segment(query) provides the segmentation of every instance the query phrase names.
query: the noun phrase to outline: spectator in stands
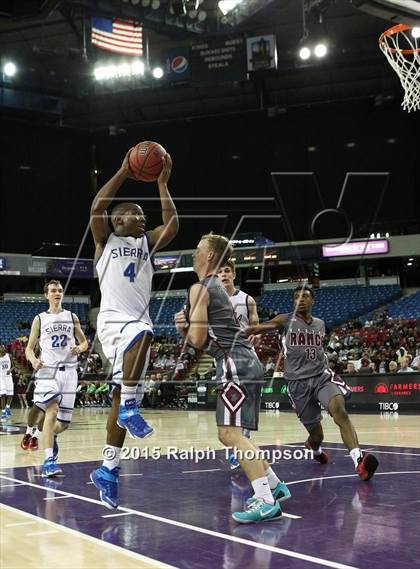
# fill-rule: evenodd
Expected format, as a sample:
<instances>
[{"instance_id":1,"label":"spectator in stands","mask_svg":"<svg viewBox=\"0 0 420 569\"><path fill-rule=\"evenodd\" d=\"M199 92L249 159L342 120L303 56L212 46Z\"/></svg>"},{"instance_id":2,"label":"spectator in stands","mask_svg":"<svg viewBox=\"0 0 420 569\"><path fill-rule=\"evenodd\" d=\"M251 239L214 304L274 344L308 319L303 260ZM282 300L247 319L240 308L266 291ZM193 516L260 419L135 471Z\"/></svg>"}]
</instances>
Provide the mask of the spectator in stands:
<instances>
[{"instance_id":1,"label":"spectator in stands","mask_svg":"<svg viewBox=\"0 0 420 569\"><path fill-rule=\"evenodd\" d=\"M374 362L370 362L369 365L369 367L372 371L372 373L376 373L376 364Z\"/></svg>"},{"instance_id":2,"label":"spectator in stands","mask_svg":"<svg viewBox=\"0 0 420 569\"><path fill-rule=\"evenodd\" d=\"M18 395L19 401L21 408L29 408L26 395L27 385L28 381L22 373L18 373L16 382L15 393Z\"/></svg>"},{"instance_id":3,"label":"spectator in stands","mask_svg":"<svg viewBox=\"0 0 420 569\"><path fill-rule=\"evenodd\" d=\"M397 373L405 373L414 372L415 370L410 367L409 364L409 358L407 357L402 357L400 360L400 368Z\"/></svg>"},{"instance_id":4,"label":"spectator in stands","mask_svg":"<svg viewBox=\"0 0 420 569\"><path fill-rule=\"evenodd\" d=\"M269 356L266 363L264 367L265 371L265 374L270 375L274 372L275 366L276 365L273 359L273 357Z\"/></svg>"},{"instance_id":5,"label":"spectator in stands","mask_svg":"<svg viewBox=\"0 0 420 569\"><path fill-rule=\"evenodd\" d=\"M392 360L389 364L389 373L397 373L398 367L398 365L396 361Z\"/></svg>"},{"instance_id":6,"label":"spectator in stands","mask_svg":"<svg viewBox=\"0 0 420 569\"><path fill-rule=\"evenodd\" d=\"M379 373L386 373L387 371L387 359L385 354L381 354L380 356L378 368Z\"/></svg>"},{"instance_id":7,"label":"spectator in stands","mask_svg":"<svg viewBox=\"0 0 420 569\"><path fill-rule=\"evenodd\" d=\"M412 362L411 367L416 371L420 370L420 344L417 344L417 346L416 355Z\"/></svg>"},{"instance_id":8,"label":"spectator in stands","mask_svg":"<svg viewBox=\"0 0 420 569\"><path fill-rule=\"evenodd\" d=\"M153 391L155 387L155 380L156 376L155 374L151 374L150 376L146 378L144 386L144 396L142 404L143 407L152 407L152 398L151 398Z\"/></svg>"},{"instance_id":9,"label":"spectator in stands","mask_svg":"<svg viewBox=\"0 0 420 569\"><path fill-rule=\"evenodd\" d=\"M355 366L354 362L348 362L347 365L346 370L345 368L344 373L350 374L354 374L358 373L355 367Z\"/></svg>"},{"instance_id":10,"label":"spectator in stands","mask_svg":"<svg viewBox=\"0 0 420 569\"><path fill-rule=\"evenodd\" d=\"M359 374L372 374L373 372L372 368L370 366L370 362L368 357L364 356L361 359L361 363L360 367L358 371Z\"/></svg>"}]
</instances>

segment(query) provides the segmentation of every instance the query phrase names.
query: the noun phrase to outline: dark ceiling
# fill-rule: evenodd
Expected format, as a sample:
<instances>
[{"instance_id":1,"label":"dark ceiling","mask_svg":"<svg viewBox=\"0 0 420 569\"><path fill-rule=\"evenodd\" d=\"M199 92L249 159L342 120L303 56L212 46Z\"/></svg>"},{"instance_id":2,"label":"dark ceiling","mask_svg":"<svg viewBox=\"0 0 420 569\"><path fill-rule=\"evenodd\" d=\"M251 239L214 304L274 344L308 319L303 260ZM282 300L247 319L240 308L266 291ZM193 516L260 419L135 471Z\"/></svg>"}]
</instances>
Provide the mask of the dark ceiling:
<instances>
[{"instance_id":1,"label":"dark ceiling","mask_svg":"<svg viewBox=\"0 0 420 569\"><path fill-rule=\"evenodd\" d=\"M387 21L360 11L348 0L245 0L240 12L224 19L215 0L202 0L199 10L205 11L207 16L203 23L180 14L181 0L160 0L160 9L142 8L143 0L3 0L0 4L0 50L3 62L8 59L15 61L19 70L17 75L2 87L28 94L41 94L59 98L63 111L55 113L3 109L3 114L15 119L55 123L61 126L94 130L107 129L112 125L121 130L130 125L215 115L249 113L265 111L275 114L299 107L336 102L369 99L376 105L402 97L399 81L378 48L378 36L390 25ZM224 37L249 36L265 33L276 35L279 63L277 72L252 78L248 80L174 85L145 78L142 82L123 89L115 84L97 88L92 73L95 62L117 58L90 46L89 23L92 15L115 17L134 17L143 22L146 31L151 65L161 63L164 51L173 47L188 46L199 40ZM309 41L325 38L329 46L329 54L324 60L301 62L296 54L304 33L303 11L305 15ZM185 0L189 10L196 0Z\"/></svg>"}]
</instances>

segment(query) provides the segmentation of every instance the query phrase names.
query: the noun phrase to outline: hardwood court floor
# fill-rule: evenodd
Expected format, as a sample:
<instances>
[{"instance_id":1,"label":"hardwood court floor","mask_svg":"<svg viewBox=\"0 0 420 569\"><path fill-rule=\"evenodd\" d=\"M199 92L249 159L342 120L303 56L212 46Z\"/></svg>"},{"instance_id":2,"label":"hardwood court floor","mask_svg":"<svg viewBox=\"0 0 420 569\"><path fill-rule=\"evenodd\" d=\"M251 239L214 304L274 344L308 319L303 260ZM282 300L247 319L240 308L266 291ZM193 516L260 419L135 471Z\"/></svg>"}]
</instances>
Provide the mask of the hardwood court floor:
<instances>
[{"instance_id":1,"label":"hardwood court floor","mask_svg":"<svg viewBox=\"0 0 420 569\"><path fill-rule=\"evenodd\" d=\"M84 486L87 476L84 471L80 482L78 476L85 462L99 461L103 444L107 409L76 409L73 423L69 431L60 437L60 464L69 466L64 467L66 484L72 482L72 488L65 486L65 492L40 488L42 479L37 476L38 468L21 468L37 466L43 461L43 452L23 452L19 446L26 417L26 411L14 410L12 420L3 430L0 440L1 450L0 475L2 499L1 516L0 566L10 569L54 568L91 569L101 568L164 567L164 562L145 557L126 548L107 534L107 528L102 528L98 539L92 535L72 530L70 504L75 502L67 492L85 495L87 487L91 496L93 488ZM146 411L145 415L155 429L154 436L144 441L127 440L127 447L144 449L158 447L164 457L169 446L186 449L222 448L217 439L213 412L195 411ZM386 470L399 470L397 459L402 452L382 448L390 446L415 449L420 448L420 415L374 414L352 414L352 420L357 430L362 446L382 445L377 458L396 459L395 466ZM305 432L292 413L262 412L259 432L252 436L258 445L282 445L300 443L305 439ZM323 422L326 441L336 450L334 443L341 443L339 432L330 418L326 417ZM133 466L139 472L128 476L142 476L141 472L154 467L150 460L141 459ZM216 465L208 461L198 469L218 470L229 469L219 457ZM288 463L281 460L274 469L288 482ZM95 504L90 513L92 525L96 517L112 513ZM157 469L170 471L174 461L162 460L155 464ZM31 500L38 501L43 505L42 515L36 515L40 510L31 506ZM350 459L344 459L345 453L341 452L341 461L352 471ZM135 531L132 525L121 525L123 531ZM22 475L24 471L27 487L22 488ZM172 530L170 526L165 529L169 538ZM305 560L295 567L307 567ZM128 518L115 518L123 524ZM181 484L174 475L174 486ZM178 567L176 559L168 565ZM6 428L14 434L3 434ZM123 464L123 471L128 469L128 463ZM238 559L237 568L244 563ZM173 493L166 485L165 491ZM255 563L252 569L260 569ZM132 479L135 486L138 479Z\"/></svg>"}]
</instances>

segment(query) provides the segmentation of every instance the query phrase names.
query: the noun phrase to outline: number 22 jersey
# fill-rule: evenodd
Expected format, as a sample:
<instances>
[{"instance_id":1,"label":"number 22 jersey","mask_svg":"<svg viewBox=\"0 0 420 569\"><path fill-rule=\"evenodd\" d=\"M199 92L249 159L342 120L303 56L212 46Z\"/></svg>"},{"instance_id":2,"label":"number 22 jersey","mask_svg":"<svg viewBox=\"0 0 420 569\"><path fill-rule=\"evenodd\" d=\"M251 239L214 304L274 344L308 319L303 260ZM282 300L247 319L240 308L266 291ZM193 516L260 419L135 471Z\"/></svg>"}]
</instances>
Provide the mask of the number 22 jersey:
<instances>
[{"instance_id":1,"label":"number 22 jersey","mask_svg":"<svg viewBox=\"0 0 420 569\"><path fill-rule=\"evenodd\" d=\"M318 318L311 317L311 321L308 324L302 317L297 314L290 313L285 315L286 319L284 326L279 332L284 358L284 377L288 380L302 380L314 377L323 373L327 366L324 350L325 326L324 321Z\"/></svg>"},{"instance_id":2,"label":"number 22 jersey","mask_svg":"<svg viewBox=\"0 0 420 569\"><path fill-rule=\"evenodd\" d=\"M74 324L72 312L63 309L60 313L55 313L43 312L38 315L40 322L40 329L39 342L41 353L39 357L43 362L46 368L55 368L62 364L73 367L77 365L77 356L71 353L70 348L76 344L74 332Z\"/></svg>"}]
</instances>

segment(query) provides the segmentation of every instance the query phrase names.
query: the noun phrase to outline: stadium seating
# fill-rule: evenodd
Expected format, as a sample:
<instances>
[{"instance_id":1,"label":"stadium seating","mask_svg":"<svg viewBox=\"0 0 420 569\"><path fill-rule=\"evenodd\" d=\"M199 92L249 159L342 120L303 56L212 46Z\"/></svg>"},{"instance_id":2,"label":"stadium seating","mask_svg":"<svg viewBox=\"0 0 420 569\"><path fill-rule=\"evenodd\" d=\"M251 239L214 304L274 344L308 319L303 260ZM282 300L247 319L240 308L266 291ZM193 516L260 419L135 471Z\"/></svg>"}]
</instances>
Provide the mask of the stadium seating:
<instances>
[{"instance_id":1,"label":"stadium seating","mask_svg":"<svg viewBox=\"0 0 420 569\"><path fill-rule=\"evenodd\" d=\"M411 295L400 298L389 304L387 306L388 315L394 318L402 317L408 319L416 319L420 318L420 291L419 291ZM360 322L362 323L375 318L374 310L367 313L359 317Z\"/></svg>"},{"instance_id":2,"label":"stadium seating","mask_svg":"<svg viewBox=\"0 0 420 569\"><path fill-rule=\"evenodd\" d=\"M31 323L34 317L39 313L48 309L48 303L44 302L26 302L8 301L4 303L0 303L0 339L1 343L6 344L21 336L29 336L30 328L19 329L16 325L18 321ZM77 315L83 328L87 321L87 313L88 305L84 303L79 303L67 304L67 303L62 306L71 311Z\"/></svg>"},{"instance_id":3,"label":"stadium seating","mask_svg":"<svg viewBox=\"0 0 420 569\"><path fill-rule=\"evenodd\" d=\"M399 285L355 286L327 287L318 289L315 294L316 300L314 307L314 315L323 319L328 327L333 327L350 320L376 308L385 305L401 296L401 289ZM265 292L258 303L259 308L265 308L280 313L292 311L292 290L269 291Z\"/></svg>"},{"instance_id":4,"label":"stadium seating","mask_svg":"<svg viewBox=\"0 0 420 569\"><path fill-rule=\"evenodd\" d=\"M156 336L174 337L178 335L174 323L174 314L180 310L181 310L185 302L185 298L181 297L169 297L164 300L155 298L151 300L149 311L151 319L154 324L154 332Z\"/></svg>"}]
</instances>

